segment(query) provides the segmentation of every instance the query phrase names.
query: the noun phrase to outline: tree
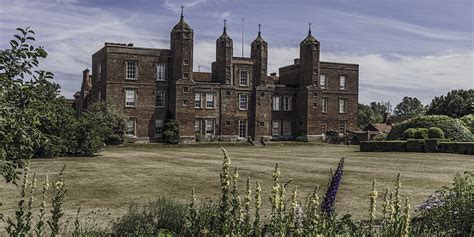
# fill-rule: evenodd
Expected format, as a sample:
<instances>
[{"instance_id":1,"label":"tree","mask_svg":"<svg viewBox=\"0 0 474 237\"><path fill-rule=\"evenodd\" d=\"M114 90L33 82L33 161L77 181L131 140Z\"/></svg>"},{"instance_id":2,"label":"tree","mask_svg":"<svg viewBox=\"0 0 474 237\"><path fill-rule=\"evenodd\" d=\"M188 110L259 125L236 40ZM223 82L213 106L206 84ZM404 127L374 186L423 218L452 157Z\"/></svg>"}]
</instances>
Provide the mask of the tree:
<instances>
[{"instance_id":1,"label":"tree","mask_svg":"<svg viewBox=\"0 0 474 237\"><path fill-rule=\"evenodd\" d=\"M124 139L125 131L125 119L123 115L117 110L112 106L104 101L97 101L89 106L85 112L81 115L87 120L95 123L99 130L98 132L101 138L103 143L108 144L119 144L123 143Z\"/></svg>"},{"instance_id":2,"label":"tree","mask_svg":"<svg viewBox=\"0 0 474 237\"><path fill-rule=\"evenodd\" d=\"M467 115L473 112L472 110L474 105L474 92L473 88L468 90L453 90L448 92L446 96L435 97L432 101L426 113L426 114L431 115L446 115L455 118L459 118L465 115Z\"/></svg>"},{"instance_id":3,"label":"tree","mask_svg":"<svg viewBox=\"0 0 474 237\"><path fill-rule=\"evenodd\" d=\"M375 112L370 105L359 104L358 107L358 125L360 129L361 129L365 128L368 124L373 123L379 123L383 121L383 116L380 114Z\"/></svg>"},{"instance_id":4,"label":"tree","mask_svg":"<svg viewBox=\"0 0 474 237\"><path fill-rule=\"evenodd\" d=\"M415 117L413 116L419 115L423 115L425 110L424 106L422 104L416 97L411 97L405 96L399 104L397 104L394 110L394 114L400 116Z\"/></svg>"}]
</instances>

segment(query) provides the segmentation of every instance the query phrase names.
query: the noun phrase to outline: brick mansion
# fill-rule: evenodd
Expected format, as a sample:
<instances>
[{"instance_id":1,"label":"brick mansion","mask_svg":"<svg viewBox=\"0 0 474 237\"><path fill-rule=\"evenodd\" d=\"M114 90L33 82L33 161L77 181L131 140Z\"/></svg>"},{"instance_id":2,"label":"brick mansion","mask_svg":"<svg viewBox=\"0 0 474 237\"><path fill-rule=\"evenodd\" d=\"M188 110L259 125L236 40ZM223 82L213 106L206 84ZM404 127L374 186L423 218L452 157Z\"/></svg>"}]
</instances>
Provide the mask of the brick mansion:
<instances>
[{"instance_id":1,"label":"brick mansion","mask_svg":"<svg viewBox=\"0 0 474 237\"><path fill-rule=\"evenodd\" d=\"M233 42L227 31L225 23L222 34L216 39L216 57L211 72L193 72L193 62L194 32L181 13L181 18L171 31L170 38L170 49L144 48L136 47L132 44L106 43L104 47L92 55L92 71L84 70L81 90L75 94L75 107L79 114L95 101L102 100L112 105L126 117L126 135L132 139L150 141L160 141L167 115L179 121L181 140L185 142L199 139L226 141L245 140L249 137L255 140L292 140L302 136L310 140L318 139L328 130L343 132L357 129L358 91L359 68L357 64L338 63L320 61L320 43L312 34L310 28L306 37L300 42L300 54L293 64L279 68L279 74L267 72L269 48L260 31L251 45L250 57L234 57Z\"/></svg>"}]
</instances>

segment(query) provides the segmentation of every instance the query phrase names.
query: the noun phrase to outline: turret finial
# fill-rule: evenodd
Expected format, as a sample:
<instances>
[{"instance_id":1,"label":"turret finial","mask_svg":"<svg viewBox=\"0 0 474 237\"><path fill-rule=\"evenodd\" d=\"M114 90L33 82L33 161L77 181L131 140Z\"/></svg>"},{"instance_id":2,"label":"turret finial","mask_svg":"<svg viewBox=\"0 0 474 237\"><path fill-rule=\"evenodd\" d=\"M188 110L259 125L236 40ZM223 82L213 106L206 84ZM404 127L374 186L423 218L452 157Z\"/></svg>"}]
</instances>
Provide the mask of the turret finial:
<instances>
[{"instance_id":1,"label":"turret finial","mask_svg":"<svg viewBox=\"0 0 474 237\"><path fill-rule=\"evenodd\" d=\"M311 35L311 27L312 23L310 22L308 23L309 27L309 30L308 35Z\"/></svg>"},{"instance_id":2,"label":"turret finial","mask_svg":"<svg viewBox=\"0 0 474 237\"><path fill-rule=\"evenodd\" d=\"M184 5L181 5L181 19L183 19L184 15Z\"/></svg>"},{"instance_id":3,"label":"turret finial","mask_svg":"<svg viewBox=\"0 0 474 237\"><path fill-rule=\"evenodd\" d=\"M226 33L226 24L227 20L225 19L223 20L224 24L224 33Z\"/></svg>"},{"instance_id":4,"label":"turret finial","mask_svg":"<svg viewBox=\"0 0 474 237\"><path fill-rule=\"evenodd\" d=\"M261 36L261 24L258 24L258 36Z\"/></svg>"}]
</instances>

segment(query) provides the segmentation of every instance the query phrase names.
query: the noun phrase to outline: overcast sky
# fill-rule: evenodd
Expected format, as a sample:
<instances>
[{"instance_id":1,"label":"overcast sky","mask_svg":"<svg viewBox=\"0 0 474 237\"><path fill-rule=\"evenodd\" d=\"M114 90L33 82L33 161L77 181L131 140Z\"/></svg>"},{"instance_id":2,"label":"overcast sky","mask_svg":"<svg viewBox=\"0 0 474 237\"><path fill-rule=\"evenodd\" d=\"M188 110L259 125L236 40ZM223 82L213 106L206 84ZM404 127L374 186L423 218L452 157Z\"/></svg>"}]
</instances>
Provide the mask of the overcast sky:
<instances>
[{"instance_id":1,"label":"overcast sky","mask_svg":"<svg viewBox=\"0 0 474 237\"><path fill-rule=\"evenodd\" d=\"M42 62L41 67L54 73L56 82L61 85L63 95L69 98L80 88L82 69L91 68L91 55L102 47L105 42L133 43L141 47L169 48L169 32L179 19L180 6L185 5L185 18L195 31L194 50L194 68L201 66L201 71L210 71L210 64L215 58L215 39L222 33L222 19L228 19L228 32L234 41L234 56L241 56L241 19L244 18L244 43L245 57L250 55L250 43L256 36L258 23L262 23L262 35L269 44L269 72L277 72L278 68L292 63L293 59L299 56L299 43L307 34L308 22L312 22L312 33L321 43L321 58L325 61L355 63L360 65L360 102L365 103L372 101L390 101L394 106L405 96L416 96L426 104L435 96L443 94L452 89L474 89L473 0L358 0L205 0L0 0L0 48L6 48L17 27L31 26L36 32L37 44L44 46L49 54L48 58Z\"/></svg>"}]
</instances>

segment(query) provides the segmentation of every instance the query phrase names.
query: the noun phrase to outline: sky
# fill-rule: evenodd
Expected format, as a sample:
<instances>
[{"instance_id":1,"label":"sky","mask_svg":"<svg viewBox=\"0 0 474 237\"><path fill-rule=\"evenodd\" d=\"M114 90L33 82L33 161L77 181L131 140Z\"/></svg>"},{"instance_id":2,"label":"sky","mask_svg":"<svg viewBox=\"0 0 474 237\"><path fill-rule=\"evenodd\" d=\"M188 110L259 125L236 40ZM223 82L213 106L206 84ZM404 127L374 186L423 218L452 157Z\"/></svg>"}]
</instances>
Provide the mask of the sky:
<instances>
[{"instance_id":1,"label":"sky","mask_svg":"<svg viewBox=\"0 0 474 237\"><path fill-rule=\"evenodd\" d=\"M359 102L388 101L395 106L405 96L417 97L425 104L430 103L432 98L444 94L453 89L474 89L474 33L473 16L474 8L472 0L326 0L119 0L0 0L0 49L7 49L17 27L31 27L36 33L36 44L44 47L50 55L40 63L40 68L55 73L54 81L60 84L62 94L69 99L80 87L83 69L91 67L91 55L102 48L105 42L133 43L138 47L169 48L170 29L179 21L180 6L184 5L185 19L194 30L194 70L209 71L211 62L215 60L215 40L222 34L223 19L227 19L229 35L234 39L234 56L241 56L242 42L242 21L243 17L244 56L250 56L250 44L257 35L258 24L262 24L262 36L269 44L269 73L278 72L278 68L292 63L294 58L299 58L299 44L307 35L309 22L311 22L313 35L321 42L321 60L359 64Z\"/></svg>"}]
</instances>

